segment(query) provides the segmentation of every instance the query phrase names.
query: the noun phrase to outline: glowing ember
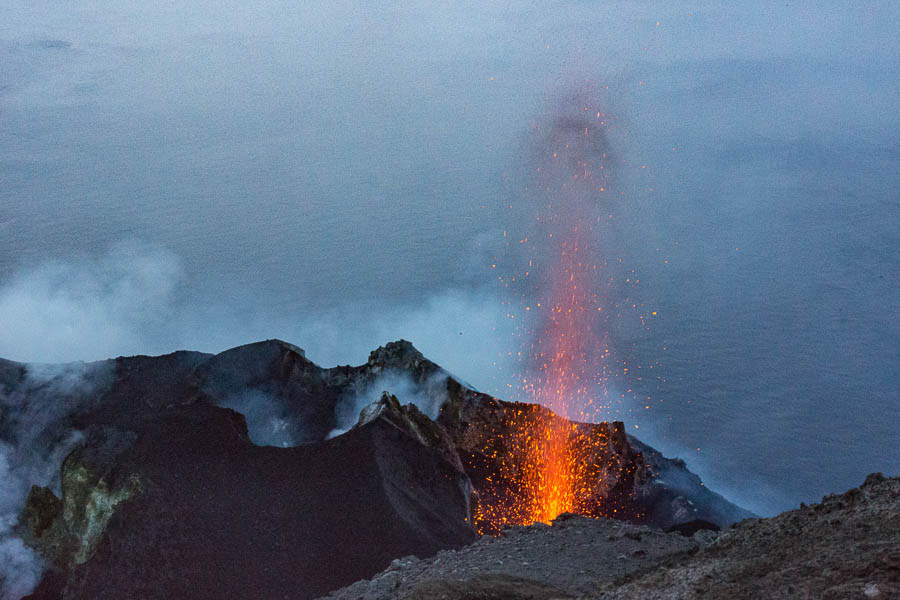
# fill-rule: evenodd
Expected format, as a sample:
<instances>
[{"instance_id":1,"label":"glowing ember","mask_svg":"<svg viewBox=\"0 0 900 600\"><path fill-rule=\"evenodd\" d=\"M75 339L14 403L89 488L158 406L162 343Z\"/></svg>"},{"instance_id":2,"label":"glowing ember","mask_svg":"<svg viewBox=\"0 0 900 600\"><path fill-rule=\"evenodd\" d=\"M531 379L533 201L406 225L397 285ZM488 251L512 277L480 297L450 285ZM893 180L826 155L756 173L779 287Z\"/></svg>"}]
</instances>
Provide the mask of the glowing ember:
<instances>
[{"instance_id":1,"label":"glowing ember","mask_svg":"<svg viewBox=\"0 0 900 600\"><path fill-rule=\"evenodd\" d=\"M604 464L604 457L609 457L610 428L581 424L568 420L591 421L596 415L595 399L605 395L606 361L610 354L604 325L610 308L603 305L607 282L603 267L591 260L598 255L597 240L606 225L609 212L603 201L609 187L604 112L585 108L574 116L556 117L545 130L538 126L545 158L537 168L537 229L521 237L520 244L534 252L518 281L531 277L529 285L519 284L527 312L536 312L540 324L527 334L531 341L526 352L532 363L519 385L535 402L503 416L504 425L486 440L485 456L499 460L499 467L487 479L476 513L476 524L482 532L494 532L503 526L549 522L564 511L599 516L617 512L616 503L603 496L609 491L604 479L618 481L622 464ZM535 264L553 264L547 273L540 274ZM529 302L529 295L542 300Z\"/></svg>"},{"instance_id":2,"label":"glowing ember","mask_svg":"<svg viewBox=\"0 0 900 600\"><path fill-rule=\"evenodd\" d=\"M583 424L571 422L536 404L512 404L498 409L496 418L482 441L482 452L473 453L468 464L480 496L474 512L476 529L481 533L497 534L504 527L550 521L564 511L594 517L642 517L633 512L635 504L631 495L635 473L641 470L641 457L628 445L622 423Z\"/></svg>"},{"instance_id":3,"label":"glowing ember","mask_svg":"<svg viewBox=\"0 0 900 600\"><path fill-rule=\"evenodd\" d=\"M578 416L584 418L584 414L593 401L591 392L595 389L585 383L597 377L592 321L594 317L585 303L595 304L597 298L590 292L591 268L579 260L579 228L572 232L571 240L562 244L561 261L545 325L534 345L534 358L538 366L537 379L529 388L536 402L547 406L557 413L570 418L573 407L578 411ZM551 419L545 425L541 442L532 448L530 462L536 465L533 516L535 521L548 522L561 513L574 511L579 486L583 486L584 464L578 461L572 450L572 436L576 433L572 424L561 419Z\"/></svg>"},{"instance_id":4,"label":"glowing ember","mask_svg":"<svg viewBox=\"0 0 900 600\"><path fill-rule=\"evenodd\" d=\"M543 305L546 315L542 329L531 346L536 367L534 377L523 379L522 384L536 403L513 414L504 450L509 462L502 463L501 475L514 492L508 501L486 506L482 502L476 523L485 522L487 531L498 524L530 524L534 522L549 522L563 512L595 513L578 501L590 495L592 479L598 477L587 451L593 446L605 446L608 438L604 435L586 436L576 423L557 415L585 417L593 402L594 382L602 371L596 345L597 336L593 331L596 307L596 295L590 291L595 269L581 261L579 250L579 229L575 228L570 239L561 244L561 262L557 270L550 302ZM491 453L495 456L499 449L494 448Z\"/></svg>"}]
</instances>

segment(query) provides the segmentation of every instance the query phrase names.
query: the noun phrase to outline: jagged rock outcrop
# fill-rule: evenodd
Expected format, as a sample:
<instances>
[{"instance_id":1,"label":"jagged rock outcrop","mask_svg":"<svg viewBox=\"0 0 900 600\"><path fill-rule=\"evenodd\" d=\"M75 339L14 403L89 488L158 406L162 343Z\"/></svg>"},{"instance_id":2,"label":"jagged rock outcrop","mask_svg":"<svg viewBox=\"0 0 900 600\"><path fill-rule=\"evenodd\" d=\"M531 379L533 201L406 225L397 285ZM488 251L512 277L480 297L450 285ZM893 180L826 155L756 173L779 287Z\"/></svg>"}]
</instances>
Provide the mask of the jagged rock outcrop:
<instances>
[{"instance_id":1,"label":"jagged rock outcrop","mask_svg":"<svg viewBox=\"0 0 900 600\"><path fill-rule=\"evenodd\" d=\"M356 427L361 427L379 418L384 419L411 433L425 446L433 449L439 453L444 459L461 473L465 473L465 469L459 456L457 447L446 430L419 410L414 404L401 405L397 397L385 391L378 402L373 403L362 410Z\"/></svg>"},{"instance_id":2,"label":"jagged rock outcrop","mask_svg":"<svg viewBox=\"0 0 900 600\"><path fill-rule=\"evenodd\" d=\"M57 498L50 488L33 486L28 496L20 523L20 530L24 538L46 558L58 565L77 565L85 563L92 557L109 521L120 503L142 493L142 479L137 473L123 474L115 461L121 453L121 443L130 444L134 438L125 433L123 439L112 429L96 431L104 438L95 445L81 446L67 456L61 467L62 498Z\"/></svg>"},{"instance_id":3,"label":"jagged rock outcrop","mask_svg":"<svg viewBox=\"0 0 900 600\"><path fill-rule=\"evenodd\" d=\"M367 370L377 372L381 370L396 370L408 373L413 377L415 381L421 382L433 374L443 370L436 364L429 360L408 341L404 340L399 340L387 344L371 352L366 365Z\"/></svg>"},{"instance_id":4,"label":"jagged rock outcrop","mask_svg":"<svg viewBox=\"0 0 900 600\"><path fill-rule=\"evenodd\" d=\"M704 485L697 475L689 471L683 460L666 458L658 451L628 434L627 443L634 452L639 452L648 471L653 474L651 478L635 489L634 501L646 516L645 522L664 529L669 529L680 524L701 521L723 528L733 523L756 516L744 509L730 502Z\"/></svg>"}]
</instances>

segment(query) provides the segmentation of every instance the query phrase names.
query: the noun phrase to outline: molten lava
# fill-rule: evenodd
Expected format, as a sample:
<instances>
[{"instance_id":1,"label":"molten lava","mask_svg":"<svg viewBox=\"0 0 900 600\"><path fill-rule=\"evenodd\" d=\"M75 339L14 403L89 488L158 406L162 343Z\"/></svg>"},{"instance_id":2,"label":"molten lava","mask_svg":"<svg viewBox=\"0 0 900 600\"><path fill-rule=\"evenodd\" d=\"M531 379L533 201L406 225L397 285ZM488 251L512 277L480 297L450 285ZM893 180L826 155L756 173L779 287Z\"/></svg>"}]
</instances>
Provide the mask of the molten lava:
<instances>
[{"instance_id":1,"label":"molten lava","mask_svg":"<svg viewBox=\"0 0 900 600\"><path fill-rule=\"evenodd\" d=\"M497 534L505 527L551 521L564 511L592 517L640 518L632 494L635 474L642 470L642 457L629 445L621 422L592 424L572 422L537 404L516 403L498 408L496 418L486 425L480 451L469 456L468 468L478 493L473 517L476 530L483 534Z\"/></svg>"},{"instance_id":2,"label":"molten lava","mask_svg":"<svg viewBox=\"0 0 900 600\"><path fill-rule=\"evenodd\" d=\"M496 471L488 477L476 511L476 526L483 532L493 532L505 526L549 522L564 511L601 517L616 512L615 503L604 497L609 490L608 478L618 481L621 465L610 459L610 428L574 422L593 421L597 414L596 400L604 395L610 351L605 333L604 290L609 284L599 257L597 238L605 232L609 210L603 201L607 188L605 114L580 105L575 115L554 118L545 129L538 126L544 158L537 168L537 230L521 236L523 240L539 240L529 245L538 256L527 261L529 268L537 263L554 265L544 275L530 278L543 289L526 289L522 297L535 296L543 301L528 303L535 305L540 324L526 335L531 341L525 349L532 363L520 384L533 403L504 416L506 425L489 437L484 454L499 461ZM535 274L526 270L525 278Z\"/></svg>"},{"instance_id":3,"label":"molten lava","mask_svg":"<svg viewBox=\"0 0 900 600\"><path fill-rule=\"evenodd\" d=\"M593 326L596 296L591 290L594 267L585 263L581 255L580 229L576 226L569 239L562 242L560 261L553 278L553 289L543 326L532 346L536 372L525 386L535 403L546 406L559 415L584 418L593 401L592 394L594 387L586 383L595 379L596 367ZM573 423L564 419L551 419L542 423L527 451L526 461L535 468L530 475L531 517L534 521L548 522L561 513L574 511L585 468L573 451L573 436L577 434Z\"/></svg>"}]
</instances>

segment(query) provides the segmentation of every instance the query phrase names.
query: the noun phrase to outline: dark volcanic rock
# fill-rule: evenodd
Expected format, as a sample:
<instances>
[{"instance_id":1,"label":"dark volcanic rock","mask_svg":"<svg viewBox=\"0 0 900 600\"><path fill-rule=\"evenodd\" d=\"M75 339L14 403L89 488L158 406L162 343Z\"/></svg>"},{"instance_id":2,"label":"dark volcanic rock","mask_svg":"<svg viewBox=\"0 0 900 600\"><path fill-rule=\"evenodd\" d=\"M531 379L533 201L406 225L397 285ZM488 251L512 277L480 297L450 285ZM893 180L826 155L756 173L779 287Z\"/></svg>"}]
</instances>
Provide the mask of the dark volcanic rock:
<instances>
[{"instance_id":1,"label":"dark volcanic rock","mask_svg":"<svg viewBox=\"0 0 900 600\"><path fill-rule=\"evenodd\" d=\"M589 598L659 600L671 598L774 599L811 598L833 599L856 598L884 600L900 596L900 478L887 479L875 473L869 476L863 485L840 495L826 496L820 504L789 511L769 519L749 519L713 536L712 542L694 553L684 555L667 565L636 576L624 586L603 586Z\"/></svg>"},{"instance_id":2,"label":"dark volcanic rock","mask_svg":"<svg viewBox=\"0 0 900 600\"><path fill-rule=\"evenodd\" d=\"M707 521L722 529L738 521L758 516L751 512L730 502L704 485L699 477L688 470L683 460L666 458L661 453L632 436L627 436L629 445L636 452L640 452L648 470L652 473L652 478L636 491L635 500L645 515L647 523L664 529L668 529L679 524L694 521Z\"/></svg>"},{"instance_id":3,"label":"dark volcanic rock","mask_svg":"<svg viewBox=\"0 0 900 600\"><path fill-rule=\"evenodd\" d=\"M30 535L35 538L41 538L50 527L54 521L62 512L62 503L48 487L32 486L31 490L27 499L23 514L23 518L27 525Z\"/></svg>"},{"instance_id":4,"label":"dark volcanic rock","mask_svg":"<svg viewBox=\"0 0 900 600\"><path fill-rule=\"evenodd\" d=\"M426 358L409 342L405 340L400 340L386 344L371 352L366 365L371 370L383 370L392 369L410 373L418 382L437 372L442 370L439 366Z\"/></svg>"},{"instance_id":5,"label":"dark volcanic rock","mask_svg":"<svg viewBox=\"0 0 900 600\"><path fill-rule=\"evenodd\" d=\"M900 478L889 478L871 474L863 485L844 494L824 497L822 504L796 509L768 519L749 519L721 532L701 531L690 537L649 527L602 519L594 520L568 515L547 526L542 524L508 530L497 538L486 537L458 551L445 551L430 559L402 559L371 580L361 581L328 595L328 600L437 600L487 598L514 600L575 597L581 600L658 600L708 598L731 600L813 598L836 599L853 598L885 600L900 597Z\"/></svg>"},{"instance_id":6,"label":"dark volcanic rock","mask_svg":"<svg viewBox=\"0 0 900 600\"><path fill-rule=\"evenodd\" d=\"M389 569L370 580L357 582L328 596L329 600L391 600L398 598L417 600L492 598L514 599L579 597L594 590L603 583L618 580L697 547L697 542L676 534L666 534L657 529L608 519L592 519L570 514L560 516L550 526L541 524L504 530L499 537L484 536L475 543L459 550L442 551L433 558L422 559L408 558L394 562Z\"/></svg>"},{"instance_id":7,"label":"dark volcanic rock","mask_svg":"<svg viewBox=\"0 0 900 600\"><path fill-rule=\"evenodd\" d=\"M668 534L674 532L686 536L692 536L699 531L719 531L722 529L715 524L701 519L697 519L692 521L671 526L665 530Z\"/></svg>"},{"instance_id":8,"label":"dark volcanic rock","mask_svg":"<svg viewBox=\"0 0 900 600\"><path fill-rule=\"evenodd\" d=\"M283 427L283 434L276 439L287 440L293 445L322 441L335 426L335 407L343 391L341 384L329 380L327 372L307 359L303 350L280 340L268 340L231 349L214 356L197 368L194 374L195 385L211 398L214 403L247 413L256 406L269 404L268 422L254 423L255 413L247 414L252 435L253 429Z\"/></svg>"},{"instance_id":9,"label":"dark volcanic rock","mask_svg":"<svg viewBox=\"0 0 900 600\"><path fill-rule=\"evenodd\" d=\"M209 359L211 355L197 352L180 351L158 357L140 356L116 358L113 362L114 371L109 387L94 390L100 395L96 402L96 407L76 415L75 423L82 427L90 423L110 424L125 427L139 424L141 420L171 406L197 400L197 393L188 378L200 364Z\"/></svg>"},{"instance_id":10,"label":"dark volcanic rock","mask_svg":"<svg viewBox=\"0 0 900 600\"><path fill-rule=\"evenodd\" d=\"M503 575L477 575L464 583L451 580L427 580L420 583L400 597L403 600L439 599L444 600L509 600L513 598L520 600L563 600L574 597L556 587L528 579Z\"/></svg>"},{"instance_id":11,"label":"dark volcanic rock","mask_svg":"<svg viewBox=\"0 0 900 600\"><path fill-rule=\"evenodd\" d=\"M308 598L386 567L394 556L414 553L422 556L470 542L474 536L466 524L468 505L466 477L408 431L388 419L376 418L351 432L322 444L285 449L254 446L247 436L242 417L229 410L208 406L174 410L148 425L130 449L116 461L118 473L133 473L139 483L136 492L103 505L109 508L100 540L83 535L69 570L63 598ZM85 487L97 490L95 477L84 477L88 484L63 476L63 498L82 497ZM91 506L90 500L77 505Z\"/></svg>"},{"instance_id":12,"label":"dark volcanic rock","mask_svg":"<svg viewBox=\"0 0 900 600\"><path fill-rule=\"evenodd\" d=\"M273 339L213 354L178 352L159 357L136 356L85 364L27 366L0 360L0 409L0 441L14 445L23 456L40 454L44 462L60 467L60 487L32 489L20 520L19 535L46 558L50 566L36 598L310 598L375 573L399 556L426 556L473 541L473 508L515 493L515 478L504 479L505 442L532 422L555 423L571 431L579 458L588 466L584 490L574 512L666 526L702 518L722 526L749 514L709 491L679 463L626 435L623 423L573 424L538 406L504 402L465 387L403 339L376 349L362 366L317 367L298 347ZM485 581L485 594L521 583Z\"/></svg>"},{"instance_id":13,"label":"dark volcanic rock","mask_svg":"<svg viewBox=\"0 0 900 600\"><path fill-rule=\"evenodd\" d=\"M368 406L361 412L357 428L377 419L384 419L411 433L424 445L437 451L444 459L461 473L465 473L465 469L452 439L445 429L427 417L413 403L402 407L396 397L384 391L379 401Z\"/></svg>"}]
</instances>

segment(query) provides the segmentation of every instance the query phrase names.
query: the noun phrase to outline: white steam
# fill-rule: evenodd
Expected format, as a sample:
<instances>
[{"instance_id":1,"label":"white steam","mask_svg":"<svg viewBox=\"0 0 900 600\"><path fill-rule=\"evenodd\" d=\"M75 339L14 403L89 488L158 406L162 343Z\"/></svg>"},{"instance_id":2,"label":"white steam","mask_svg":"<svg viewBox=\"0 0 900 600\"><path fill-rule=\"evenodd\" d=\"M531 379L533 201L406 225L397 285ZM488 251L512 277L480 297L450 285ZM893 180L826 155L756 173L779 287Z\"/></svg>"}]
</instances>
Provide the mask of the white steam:
<instances>
[{"instance_id":1,"label":"white steam","mask_svg":"<svg viewBox=\"0 0 900 600\"><path fill-rule=\"evenodd\" d=\"M64 458L82 438L80 432L67 428L64 423L65 417L89 401L94 393L110 380L113 362L87 364L79 363L56 365L28 365L23 379L4 387L0 393L0 599L17 599L30 592L38 582L43 570L43 562L14 532L29 491L32 485L49 486L60 494L59 468Z\"/></svg>"},{"instance_id":2,"label":"white steam","mask_svg":"<svg viewBox=\"0 0 900 600\"><path fill-rule=\"evenodd\" d=\"M371 350L392 339L411 339L424 354L451 371L461 373L481 390L507 396L514 376L502 369L509 359L516 322L508 318L506 307L493 294L496 289L441 290L413 303L389 304L362 298L316 311L302 305L278 305L227 282L219 283L213 295L190 287L197 274L182 268L187 260L159 246L124 240L97 254L25 266L8 279L0 280L0 357L17 361L63 362L77 360L98 360L121 355L160 354L182 348L214 353L271 337L299 343L314 362L324 366L363 363Z\"/></svg>"},{"instance_id":3,"label":"white steam","mask_svg":"<svg viewBox=\"0 0 900 600\"><path fill-rule=\"evenodd\" d=\"M172 306L175 288L182 274L178 259L167 251L135 242L122 242L109 248L106 254L61 262L47 262L16 274L0 288L0 348L4 357L16 360L57 361L106 358L130 349L134 352L147 352L147 348L137 348L134 342L147 338L147 332L164 328Z\"/></svg>"},{"instance_id":4,"label":"white steam","mask_svg":"<svg viewBox=\"0 0 900 600\"><path fill-rule=\"evenodd\" d=\"M293 416L289 413L281 400L260 390L250 389L237 394L230 395L220 406L234 410L242 414L246 419L249 435L253 443L259 446L291 447L299 444L302 437L299 429L300 425Z\"/></svg>"},{"instance_id":5,"label":"white steam","mask_svg":"<svg viewBox=\"0 0 900 600\"><path fill-rule=\"evenodd\" d=\"M32 591L39 582L43 571L43 564L39 557L19 538L4 535L0 540L0 597L4 600L18 600Z\"/></svg>"},{"instance_id":6,"label":"white steam","mask_svg":"<svg viewBox=\"0 0 900 600\"><path fill-rule=\"evenodd\" d=\"M329 439L346 432L356 424L363 409L374 402L378 401L383 392L391 393L403 404L414 404L431 419L437 418L441 405L447 400L447 374L439 371L420 383L414 380L408 373L397 370L387 370L379 374L372 382L363 382L346 393L339 401L335 410L337 427L327 435Z\"/></svg>"}]
</instances>

